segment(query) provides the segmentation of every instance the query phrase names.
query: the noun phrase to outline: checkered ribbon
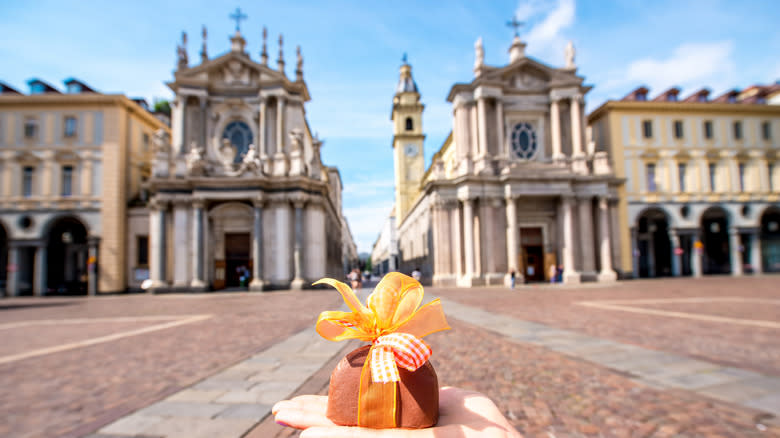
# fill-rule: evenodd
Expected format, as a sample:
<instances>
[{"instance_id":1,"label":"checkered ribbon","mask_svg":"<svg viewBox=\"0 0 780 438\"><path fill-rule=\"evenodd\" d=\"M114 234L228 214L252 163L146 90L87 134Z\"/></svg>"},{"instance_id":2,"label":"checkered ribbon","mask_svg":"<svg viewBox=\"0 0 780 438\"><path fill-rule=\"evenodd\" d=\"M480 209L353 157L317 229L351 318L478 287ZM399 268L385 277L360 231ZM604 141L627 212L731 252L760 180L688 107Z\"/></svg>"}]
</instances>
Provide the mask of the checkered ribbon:
<instances>
[{"instance_id":1,"label":"checkered ribbon","mask_svg":"<svg viewBox=\"0 0 780 438\"><path fill-rule=\"evenodd\" d=\"M405 333L391 333L377 338L372 344L370 361L372 382L377 383L387 383L400 381L398 365L412 372L416 370L430 358L432 350L423 340L413 335Z\"/></svg>"}]
</instances>

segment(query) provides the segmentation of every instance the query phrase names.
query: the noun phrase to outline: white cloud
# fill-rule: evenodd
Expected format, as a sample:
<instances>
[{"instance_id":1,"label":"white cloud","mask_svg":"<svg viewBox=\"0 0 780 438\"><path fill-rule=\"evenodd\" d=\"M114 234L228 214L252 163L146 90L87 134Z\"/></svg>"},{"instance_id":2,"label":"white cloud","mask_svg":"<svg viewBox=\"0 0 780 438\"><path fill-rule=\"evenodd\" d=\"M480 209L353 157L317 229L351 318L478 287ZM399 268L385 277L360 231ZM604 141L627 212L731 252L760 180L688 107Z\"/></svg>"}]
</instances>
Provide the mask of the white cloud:
<instances>
[{"instance_id":1,"label":"white cloud","mask_svg":"<svg viewBox=\"0 0 780 438\"><path fill-rule=\"evenodd\" d=\"M544 59L559 60L562 64L566 38L562 33L574 23L576 7L574 0L533 0L528 2L522 1L514 13L518 20L526 21L530 29L522 38L527 42L529 51Z\"/></svg>"},{"instance_id":2,"label":"white cloud","mask_svg":"<svg viewBox=\"0 0 780 438\"><path fill-rule=\"evenodd\" d=\"M619 83L626 84L646 85L653 90L650 94L657 94L672 86L689 87L693 90L705 86L710 87L713 91L724 89L734 84L735 63L732 58L734 44L730 41L721 41L705 43L685 43L674 49L669 57L661 59L647 57L633 61L628 66Z\"/></svg>"}]
</instances>

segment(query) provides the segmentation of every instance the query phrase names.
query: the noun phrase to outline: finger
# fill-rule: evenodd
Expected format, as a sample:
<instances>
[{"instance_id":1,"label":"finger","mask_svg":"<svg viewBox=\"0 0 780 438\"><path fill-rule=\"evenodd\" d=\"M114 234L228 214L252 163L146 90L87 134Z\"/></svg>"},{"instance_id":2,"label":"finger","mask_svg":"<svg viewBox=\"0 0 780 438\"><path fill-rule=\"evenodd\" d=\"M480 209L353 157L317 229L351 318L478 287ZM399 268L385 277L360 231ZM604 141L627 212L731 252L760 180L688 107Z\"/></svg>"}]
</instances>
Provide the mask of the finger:
<instances>
[{"instance_id":1,"label":"finger","mask_svg":"<svg viewBox=\"0 0 780 438\"><path fill-rule=\"evenodd\" d=\"M276 403L272 408L272 413L275 414L281 409L296 409L315 410L322 409L323 411L327 409L327 396L309 395L301 395L288 400L284 400Z\"/></svg>"},{"instance_id":2,"label":"finger","mask_svg":"<svg viewBox=\"0 0 780 438\"><path fill-rule=\"evenodd\" d=\"M376 429L357 427L345 427L314 427L304 430L299 437L304 438L427 438L457 436L464 431L460 426L454 426L438 427L422 429Z\"/></svg>"}]
</instances>

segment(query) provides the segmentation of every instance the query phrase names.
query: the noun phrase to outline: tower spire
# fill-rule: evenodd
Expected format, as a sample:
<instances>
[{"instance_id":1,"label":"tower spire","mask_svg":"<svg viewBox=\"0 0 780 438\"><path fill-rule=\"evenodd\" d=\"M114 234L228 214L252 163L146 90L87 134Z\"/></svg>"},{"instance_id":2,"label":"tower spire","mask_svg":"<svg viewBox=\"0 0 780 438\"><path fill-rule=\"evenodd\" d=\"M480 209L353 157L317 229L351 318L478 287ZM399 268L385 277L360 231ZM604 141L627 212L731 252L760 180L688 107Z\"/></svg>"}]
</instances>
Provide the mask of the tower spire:
<instances>
[{"instance_id":1,"label":"tower spire","mask_svg":"<svg viewBox=\"0 0 780 438\"><path fill-rule=\"evenodd\" d=\"M207 47L207 29L205 25L203 25L202 30L202 49L200 54L202 63L208 60Z\"/></svg>"},{"instance_id":2,"label":"tower spire","mask_svg":"<svg viewBox=\"0 0 780 438\"><path fill-rule=\"evenodd\" d=\"M285 62L283 56L283 35L280 33L278 41L279 43L279 56L277 61L278 65L278 70L284 74Z\"/></svg>"},{"instance_id":3,"label":"tower spire","mask_svg":"<svg viewBox=\"0 0 780 438\"><path fill-rule=\"evenodd\" d=\"M411 92L418 92L417 86L413 79L411 71L411 66L408 62L408 58L406 53L404 53L402 59L402 64L400 68L400 75L399 82L396 89L396 93Z\"/></svg>"},{"instance_id":4,"label":"tower spire","mask_svg":"<svg viewBox=\"0 0 780 438\"><path fill-rule=\"evenodd\" d=\"M267 29L264 25L262 33L262 41L261 60L263 65L267 65L268 61L267 44Z\"/></svg>"}]
</instances>

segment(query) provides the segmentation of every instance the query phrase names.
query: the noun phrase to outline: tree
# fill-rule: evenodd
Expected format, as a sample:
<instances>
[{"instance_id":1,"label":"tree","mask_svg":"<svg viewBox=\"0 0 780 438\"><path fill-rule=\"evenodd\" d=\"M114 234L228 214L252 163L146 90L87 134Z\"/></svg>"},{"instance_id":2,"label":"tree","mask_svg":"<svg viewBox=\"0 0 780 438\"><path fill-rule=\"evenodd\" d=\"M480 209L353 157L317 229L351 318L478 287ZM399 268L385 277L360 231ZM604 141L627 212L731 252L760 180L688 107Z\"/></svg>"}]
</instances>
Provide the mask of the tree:
<instances>
[{"instance_id":1,"label":"tree","mask_svg":"<svg viewBox=\"0 0 780 438\"><path fill-rule=\"evenodd\" d=\"M155 98L154 101L154 112L160 112L168 115L169 116L171 115L171 111L170 104L168 100Z\"/></svg>"}]
</instances>

